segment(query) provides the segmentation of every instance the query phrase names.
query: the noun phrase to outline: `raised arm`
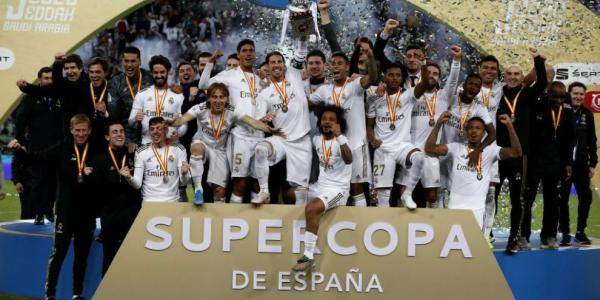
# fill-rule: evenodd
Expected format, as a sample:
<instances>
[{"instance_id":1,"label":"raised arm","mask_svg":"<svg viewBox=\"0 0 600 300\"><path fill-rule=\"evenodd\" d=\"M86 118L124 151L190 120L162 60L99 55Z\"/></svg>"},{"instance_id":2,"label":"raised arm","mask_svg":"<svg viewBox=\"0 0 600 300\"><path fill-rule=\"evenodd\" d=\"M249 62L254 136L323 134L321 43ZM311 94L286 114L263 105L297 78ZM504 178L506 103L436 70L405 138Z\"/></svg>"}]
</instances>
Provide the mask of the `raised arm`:
<instances>
[{"instance_id":1,"label":"raised arm","mask_svg":"<svg viewBox=\"0 0 600 300\"><path fill-rule=\"evenodd\" d=\"M383 31L377 36L373 51L376 59L379 60L382 68L385 69L387 65L389 65L393 62L389 59L388 59L384 52L385 46L386 48L387 41L391 34L394 29L399 27L399 21L392 19L386 21Z\"/></svg>"},{"instance_id":2,"label":"raised arm","mask_svg":"<svg viewBox=\"0 0 600 300\"><path fill-rule=\"evenodd\" d=\"M341 51L341 48L338 42L333 23L331 21L329 13L329 6L330 8L329 0L319 0L318 7L319 13L321 17L321 23L323 27L324 36L328 43L330 47L331 53Z\"/></svg>"},{"instance_id":3,"label":"raised arm","mask_svg":"<svg viewBox=\"0 0 600 300\"><path fill-rule=\"evenodd\" d=\"M426 142L425 149L426 153L430 155L437 156L443 156L447 155L448 151L447 145L443 144L437 144L438 137L440 129L444 122L446 122L452 116L451 112L447 111L442 113L435 125Z\"/></svg>"},{"instance_id":4,"label":"raised arm","mask_svg":"<svg viewBox=\"0 0 600 300\"><path fill-rule=\"evenodd\" d=\"M367 62L368 72L367 76L365 76L361 77L360 82L362 88L365 89L369 88L372 84L377 82L378 72L377 63L373 54L371 50L367 50L368 64Z\"/></svg>"},{"instance_id":5,"label":"raised arm","mask_svg":"<svg viewBox=\"0 0 600 300\"><path fill-rule=\"evenodd\" d=\"M222 56L223 56L223 53L221 49L217 49L214 54L210 57L209 61L205 66L199 80L198 87L198 88L202 90L206 90L209 87L210 83L211 74L215 64L218 59Z\"/></svg>"},{"instance_id":6,"label":"raised arm","mask_svg":"<svg viewBox=\"0 0 600 300\"><path fill-rule=\"evenodd\" d=\"M533 57L536 76L536 82L531 88L534 94L532 98L537 98L537 96L541 95L548 85L547 78L546 67L545 69L544 58L540 54L536 48L530 48L529 51L530 55Z\"/></svg>"},{"instance_id":7,"label":"raised arm","mask_svg":"<svg viewBox=\"0 0 600 300\"><path fill-rule=\"evenodd\" d=\"M461 64L462 50L459 45L453 45L449 48L452 55L452 62L450 71L449 76L443 89L443 93L445 94L448 103L452 103L453 99L455 99L454 94L455 96L457 90Z\"/></svg>"},{"instance_id":8,"label":"raised arm","mask_svg":"<svg viewBox=\"0 0 600 300\"><path fill-rule=\"evenodd\" d=\"M507 114L499 115L499 119L502 124L507 127L509 133L510 143L510 147L505 147L500 150L500 159L503 160L507 159L518 158L522 156L522 150L519 139L513 126L511 119Z\"/></svg>"},{"instance_id":9,"label":"raised arm","mask_svg":"<svg viewBox=\"0 0 600 300\"><path fill-rule=\"evenodd\" d=\"M339 124L335 124L332 126L332 130L333 134L336 138L340 146L341 155L343 160L347 165L352 163L353 158L352 157L352 152L348 145L348 141L346 137L342 135L341 128Z\"/></svg>"},{"instance_id":10,"label":"raised arm","mask_svg":"<svg viewBox=\"0 0 600 300\"><path fill-rule=\"evenodd\" d=\"M255 119L247 115L243 115L240 119L240 122L244 123L253 128L264 132L267 133L280 136L285 137L285 135L281 128L273 128L269 126L261 121Z\"/></svg>"}]
</instances>

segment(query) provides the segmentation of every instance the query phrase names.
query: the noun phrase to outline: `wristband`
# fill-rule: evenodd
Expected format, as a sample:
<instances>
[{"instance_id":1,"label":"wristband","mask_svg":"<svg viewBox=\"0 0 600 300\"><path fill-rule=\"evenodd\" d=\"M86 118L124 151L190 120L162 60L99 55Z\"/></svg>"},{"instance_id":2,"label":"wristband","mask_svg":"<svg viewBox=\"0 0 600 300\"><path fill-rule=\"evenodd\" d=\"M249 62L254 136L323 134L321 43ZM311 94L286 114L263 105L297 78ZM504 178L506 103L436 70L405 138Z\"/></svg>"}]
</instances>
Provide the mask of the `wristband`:
<instances>
[{"instance_id":1,"label":"wristband","mask_svg":"<svg viewBox=\"0 0 600 300\"><path fill-rule=\"evenodd\" d=\"M336 138L339 144L342 145L343 145L348 143L348 139L343 135L341 135Z\"/></svg>"}]
</instances>

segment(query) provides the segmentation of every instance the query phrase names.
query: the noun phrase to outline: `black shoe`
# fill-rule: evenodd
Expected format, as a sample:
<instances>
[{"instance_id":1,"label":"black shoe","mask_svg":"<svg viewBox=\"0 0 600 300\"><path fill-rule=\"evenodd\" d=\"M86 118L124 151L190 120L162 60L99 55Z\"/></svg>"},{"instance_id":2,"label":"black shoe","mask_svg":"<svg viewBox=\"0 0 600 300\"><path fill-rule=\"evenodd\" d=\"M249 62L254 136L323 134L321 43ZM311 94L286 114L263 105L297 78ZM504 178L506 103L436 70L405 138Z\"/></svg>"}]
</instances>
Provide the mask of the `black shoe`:
<instances>
[{"instance_id":1,"label":"black shoe","mask_svg":"<svg viewBox=\"0 0 600 300\"><path fill-rule=\"evenodd\" d=\"M73 300L85 300L85 298L83 296L79 295L74 295L72 299Z\"/></svg>"},{"instance_id":2,"label":"black shoe","mask_svg":"<svg viewBox=\"0 0 600 300\"><path fill-rule=\"evenodd\" d=\"M35 225L45 225L44 217L41 215L37 215L33 223Z\"/></svg>"},{"instance_id":3,"label":"black shoe","mask_svg":"<svg viewBox=\"0 0 600 300\"><path fill-rule=\"evenodd\" d=\"M570 234L563 234L560 244L561 247L567 247L572 245L572 239Z\"/></svg>"},{"instance_id":4,"label":"black shoe","mask_svg":"<svg viewBox=\"0 0 600 300\"><path fill-rule=\"evenodd\" d=\"M508 255L512 255L516 254L519 250L519 247L517 242L511 239L507 245L505 252Z\"/></svg>"},{"instance_id":5,"label":"black shoe","mask_svg":"<svg viewBox=\"0 0 600 300\"><path fill-rule=\"evenodd\" d=\"M57 299L53 296L47 296L46 295L45 300L55 300Z\"/></svg>"},{"instance_id":6,"label":"black shoe","mask_svg":"<svg viewBox=\"0 0 600 300\"><path fill-rule=\"evenodd\" d=\"M47 220L51 223L54 223L55 222L55 218L54 214L50 213L50 214L45 216Z\"/></svg>"},{"instance_id":7,"label":"black shoe","mask_svg":"<svg viewBox=\"0 0 600 300\"><path fill-rule=\"evenodd\" d=\"M588 246L592 244L591 241L584 232L577 232L575 236L575 241L579 243L579 245Z\"/></svg>"}]
</instances>

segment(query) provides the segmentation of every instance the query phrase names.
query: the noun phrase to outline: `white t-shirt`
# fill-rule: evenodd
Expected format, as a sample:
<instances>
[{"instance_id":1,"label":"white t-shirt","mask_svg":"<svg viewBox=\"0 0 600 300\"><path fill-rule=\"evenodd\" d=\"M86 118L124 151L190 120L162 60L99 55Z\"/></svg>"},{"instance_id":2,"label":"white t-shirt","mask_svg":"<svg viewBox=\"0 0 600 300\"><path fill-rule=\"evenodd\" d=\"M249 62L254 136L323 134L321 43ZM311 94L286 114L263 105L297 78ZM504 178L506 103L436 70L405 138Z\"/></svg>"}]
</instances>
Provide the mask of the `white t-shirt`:
<instances>
[{"instance_id":1,"label":"white t-shirt","mask_svg":"<svg viewBox=\"0 0 600 300\"><path fill-rule=\"evenodd\" d=\"M304 87L301 77L300 71L289 66L285 75L287 102L287 112L282 112L283 105L282 98L275 86L273 82L259 93L258 97L258 101L264 101L267 105L267 112L274 112L275 116L272 121L275 128L282 128L286 136L286 140L290 141L294 141L303 137L310 131L308 102L305 94ZM281 89L284 85L280 81L277 86Z\"/></svg>"},{"instance_id":2,"label":"white t-shirt","mask_svg":"<svg viewBox=\"0 0 600 300\"><path fill-rule=\"evenodd\" d=\"M154 85L153 85L139 92L135 97L129 117L129 124L134 126L136 114L141 110L144 114L144 118L141 123L142 125L142 144L150 143L151 139L149 135L149 120L152 118L157 116L157 104L158 100L155 91L156 89ZM163 107L159 115L165 119L177 119L181 114L181 107L184 100L183 94L177 94L169 89L166 89L166 94L164 97ZM167 139L176 133L180 136L184 135L187 129L186 124L178 128L174 127L169 127L167 135ZM158 90L158 96L159 98L163 97L165 90Z\"/></svg>"},{"instance_id":3,"label":"white t-shirt","mask_svg":"<svg viewBox=\"0 0 600 300\"><path fill-rule=\"evenodd\" d=\"M434 93L426 93L418 99L417 99L412 112L411 141L415 146L421 149L424 149L427 140L433 128L430 124L430 114L428 106L425 99L425 97L430 105L432 104ZM436 122L444 111L448 110L450 101L450 98L455 96L458 83L458 78L460 70L460 63L453 61L448 79L443 89L437 91L435 95L435 106L431 106L434 110L434 117L433 121Z\"/></svg>"},{"instance_id":4,"label":"white t-shirt","mask_svg":"<svg viewBox=\"0 0 600 300\"><path fill-rule=\"evenodd\" d=\"M410 142L411 115L415 99L414 96L414 88L404 92L400 92L394 94L389 96L391 104L393 105L398 94L399 93L398 103L395 114L394 123L395 129L391 130L391 118L385 94L383 97L371 96L377 99L370 101L369 110L367 114L368 118L375 118L375 126L374 130L376 138L382 141L381 148L385 151L393 151L398 150L402 142Z\"/></svg>"},{"instance_id":5,"label":"white t-shirt","mask_svg":"<svg viewBox=\"0 0 600 300\"><path fill-rule=\"evenodd\" d=\"M468 120L474 117L480 117L487 124L491 124L493 122L487 109L473 100L473 102L469 104L462 103L457 99L449 110L452 114L451 118L444 123L441 140L442 145L457 142L466 143L466 133L461 137L459 133L461 129L460 126L461 120L464 116L463 133L466 126Z\"/></svg>"},{"instance_id":6,"label":"white t-shirt","mask_svg":"<svg viewBox=\"0 0 600 300\"><path fill-rule=\"evenodd\" d=\"M246 115L258 119L264 117L264 112L261 116L261 110L260 105L257 105L258 100L253 101L248 81L252 82L254 79L254 94L256 98L260 91L260 78L253 73L243 72L239 66L238 68L223 71L213 77L209 81L209 87L211 83L219 82L224 84L228 87L229 93L229 102L234 108L237 114L241 116ZM233 128L232 133L239 136L255 138L264 138L264 133L245 124L238 124Z\"/></svg>"},{"instance_id":7,"label":"white t-shirt","mask_svg":"<svg viewBox=\"0 0 600 300\"><path fill-rule=\"evenodd\" d=\"M233 107L228 105L224 111L222 123L218 139L215 138L215 133L218 131L219 123L221 119L221 115L213 115L204 101L203 103L195 105L189 109L187 113L195 117L198 125L198 130L194 136L194 139L202 140L206 146L218 150L225 151L227 136L233 124L239 120L240 118L234 111ZM212 119L212 126L211 123L211 117Z\"/></svg>"},{"instance_id":8,"label":"white t-shirt","mask_svg":"<svg viewBox=\"0 0 600 300\"><path fill-rule=\"evenodd\" d=\"M364 93L365 89L361 86L359 78L349 82L347 80L343 92L342 87L338 87L333 84L326 84L318 88L314 93L310 95L310 101L314 103L323 103L327 105L334 105L333 92L338 95L341 107L344 109L344 114L348 127L345 134L348 138L350 148L353 150L365 144L366 144L366 123L365 114ZM335 86L335 92L333 90Z\"/></svg>"},{"instance_id":9,"label":"white t-shirt","mask_svg":"<svg viewBox=\"0 0 600 300\"><path fill-rule=\"evenodd\" d=\"M327 150L323 149L323 136L319 134L312 138L312 142L318 156L319 162L319 175L317 183L319 187L341 188L345 190L349 189L352 172L352 164L347 164L344 162L338 141L334 138L330 140L325 140L325 146ZM325 168L325 155L324 157L325 150L329 153L329 149L332 151L327 164L327 168Z\"/></svg>"},{"instance_id":10,"label":"white t-shirt","mask_svg":"<svg viewBox=\"0 0 600 300\"><path fill-rule=\"evenodd\" d=\"M135 166L133 178L135 188L141 185L142 191L142 197L144 201L159 202L176 202L179 198L179 184L187 182L182 177L180 172L182 164L187 157L185 148L180 144L169 145L166 147L157 148L156 150L161 160L164 160L165 151L168 146L167 165L167 174L168 182L164 183L164 173L154 153L152 143L141 146L136 152L134 166Z\"/></svg>"},{"instance_id":11,"label":"white t-shirt","mask_svg":"<svg viewBox=\"0 0 600 300\"><path fill-rule=\"evenodd\" d=\"M493 163L500 159L500 153L501 147L492 144L484 149L481 158L481 169L482 179L478 181L476 168L468 166L468 150L467 145L460 143L451 143L446 145L448 149L447 156L451 158L452 162L452 167L450 173L452 179L450 189L451 194L461 197L452 197L455 199L464 199L464 203L458 204L454 203L454 207L460 207L474 209L478 209L485 206L485 201L488 190L492 172Z\"/></svg>"}]
</instances>

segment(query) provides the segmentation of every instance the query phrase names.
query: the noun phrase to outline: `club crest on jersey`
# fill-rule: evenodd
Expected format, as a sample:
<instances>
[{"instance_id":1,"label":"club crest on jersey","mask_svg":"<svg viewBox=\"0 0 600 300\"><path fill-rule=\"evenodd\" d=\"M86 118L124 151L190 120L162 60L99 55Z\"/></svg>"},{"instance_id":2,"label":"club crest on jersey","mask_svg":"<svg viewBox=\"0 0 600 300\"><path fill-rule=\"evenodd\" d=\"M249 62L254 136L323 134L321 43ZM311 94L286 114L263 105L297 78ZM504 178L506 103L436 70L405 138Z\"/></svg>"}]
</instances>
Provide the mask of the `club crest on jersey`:
<instances>
[{"instance_id":1,"label":"club crest on jersey","mask_svg":"<svg viewBox=\"0 0 600 300\"><path fill-rule=\"evenodd\" d=\"M149 100L149 102L153 100L152 97L148 97L147 100L148 102Z\"/></svg>"},{"instance_id":2,"label":"club crest on jersey","mask_svg":"<svg viewBox=\"0 0 600 300\"><path fill-rule=\"evenodd\" d=\"M174 162L175 159L173 155L169 155L168 161L169 160L170 162Z\"/></svg>"},{"instance_id":3,"label":"club crest on jersey","mask_svg":"<svg viewBox=\"0 0 600 300\"><path fill-rule=\"evenodd\" d=\"M169 98L169 103L172 104L174 104L174 98L172 97Z\"/></svg>"}]
</instances>

